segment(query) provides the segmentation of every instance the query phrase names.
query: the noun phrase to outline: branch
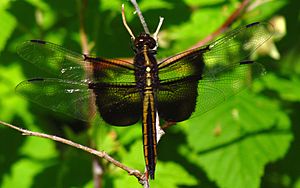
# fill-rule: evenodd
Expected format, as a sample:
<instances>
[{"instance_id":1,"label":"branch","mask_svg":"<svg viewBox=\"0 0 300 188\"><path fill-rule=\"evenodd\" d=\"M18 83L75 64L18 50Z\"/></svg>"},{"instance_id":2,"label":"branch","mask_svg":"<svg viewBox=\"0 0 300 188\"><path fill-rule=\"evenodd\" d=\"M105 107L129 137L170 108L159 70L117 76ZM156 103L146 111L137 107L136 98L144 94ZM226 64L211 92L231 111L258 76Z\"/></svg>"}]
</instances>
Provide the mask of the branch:
<instances>
[{"instance_id":1,"label":"branch","mask_svg":"<svg viewBox=\"0 0 300 188\"><path fill-rule=\"evenodd\" d=\"M190 48L196 48L202 46L206 44L217 36L224 32L238 17L242 15L242 14L248 5L249 7L250 0L243 0L243 1L239 7L233 12L221 26L212 33L192 47Z\"/></svg>"},{"instance_id":2,"label":"branch","mask_svg":"<svg viewBox=\"0 0 300 188\"><path fill-rule=\"evenodd\" d=\"M93 157L92 162L92 169L93 167L92 173L93 171L94 188L100 188L102 187L102 183L103 169L100 163L100 162L97 157Z\"/></svg>"},{"instance_id":3,"label":"branch","mask_svg":"<svg viewBox=\"0 0 300 188\"><path fill-rule=\"evenodd\" d=\"M26 129L23 129L8 123L1 121L0 120L0 124L4 125L5 126L16 130L22 133L22 135L27 136L34 136L53 140L54 141L62 143L84 151L96 156L104 159L127 172L131 175L135 176L141 184L146 181L145 180L145 176L139 171L126 166L112 157L107 154L106 152L102 151L98 151L96 150L82 145L66 139L56 136L42 133L30 131Z\"/></svg>"},{"instance_id":4,"label":"branch","mask_svg":"<svg viewBox=\"0 0 300 188\"><path fill-rule=\"evenodd\" d=\"M136 13L137 13L143 27L145 32L148 34L150 34L149 30L146 23L141 11L136 1L137 0L130 0L133 5L135 8Z\"/></svg>"},{"instance_id":5,"label":"branch","mask_svg":"<svg viewBox=\"0 0 300 188\"><path fill-rule=\"evenodd\" d=\"M168 129L168 128L173 126L176 125L176 122L167 121L160 127L164 130Z\"/></svg>"}]
</instances>

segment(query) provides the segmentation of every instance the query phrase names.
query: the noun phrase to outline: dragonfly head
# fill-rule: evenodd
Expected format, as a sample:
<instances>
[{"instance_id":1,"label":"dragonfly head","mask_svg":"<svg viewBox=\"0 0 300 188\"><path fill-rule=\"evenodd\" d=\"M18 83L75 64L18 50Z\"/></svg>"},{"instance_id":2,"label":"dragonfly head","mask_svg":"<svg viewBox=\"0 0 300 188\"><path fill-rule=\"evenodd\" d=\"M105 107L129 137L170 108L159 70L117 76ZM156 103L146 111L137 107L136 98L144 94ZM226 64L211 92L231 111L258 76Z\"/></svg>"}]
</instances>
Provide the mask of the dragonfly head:
<instances>
[{"instance_id":1,"label":"dragonfly head","mask_svg":"<svg viewBox=\"0 0 300 188\"><path fill-rule=\"evenodd\" d=\"M154 49L156 47L156 43L155 39L150 36L149 34L145 33L141 33L134 41L134 45L137 50L141 50L146 46L150 49Z\"/></svg>"}]
</instances>

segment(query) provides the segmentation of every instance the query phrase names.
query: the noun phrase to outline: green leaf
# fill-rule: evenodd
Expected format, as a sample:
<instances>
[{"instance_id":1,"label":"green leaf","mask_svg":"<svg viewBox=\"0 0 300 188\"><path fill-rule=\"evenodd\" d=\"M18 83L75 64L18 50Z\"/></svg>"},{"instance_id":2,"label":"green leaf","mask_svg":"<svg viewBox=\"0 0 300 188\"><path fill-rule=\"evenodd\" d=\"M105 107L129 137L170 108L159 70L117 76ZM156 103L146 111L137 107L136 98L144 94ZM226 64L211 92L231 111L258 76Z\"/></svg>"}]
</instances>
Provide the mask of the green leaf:
<instances>
[{"instance_id":1,"label":"green leaf","mask_svg":"<svg viewBox=\"0 0 300 188\"><path fill-rule=\"evenodd\" d=\"M1 8L0 9L7 8L9 5L10 1L8 0L3 0L5 1L0 1L0 6Z\"/></svg>"},{"instance_id":2,"label":"green leaf","mask_svg":"<svg viewBox=\"0 0 300 188\"><path fill-rule=\"evenodd\" d=\"M111 155L117 151L118 151L119 147L119 143L117 139L117 135L115 131L108 125L104 123L95 127L98 127L94 129L93 133L93 137L96 143L98 151L99 150L104 151Z\"/></svg>"},{"instance_id":3,"label":"green leaf","mask_svg":"<svg viewBox=\"0 0 300 188\"><path fill-rule=\"evenodd\" d=\"M158 161L157 168L156 176L157 178L153 181L151 181L151 186L153 187L172 188L182 186L193 186L197 185L197 179L187 172L180 164L173 162L168 162Z\"/></svg>"},{"instance_id":4,"label":"green leaf","mask_svg":"<svg viewBox=\"0 0 300 188\"><path fill-rule=\"evenodd\" d=\"M51 186L54 187L82 187L88 182L92 179L92 172L91 168L92 166L91 155L73 148L68 148L67 152L64 153L64 160L61 160L58 167L56 167L60 170L58 171L57 180L55 180L56 186Z\"/></svg>"},{"instance_id":5,"label":"green leaf","mask_svg":"<svg viewBox=\"0 0 300 188\"><path fill-rule=\"evenodd\" d=\"M288 78L282 78L278 77L274 74L270 73L263 79L266 86L266 88L277 91L281 98L288 101L300 101L300 94L299 96L300 90L300 86L299 88L300 82L300 78L296 76L295 76Z\"/></svg>"},{"instance_id":6,"label":"green leaf","mask_svg":"<svg viewBox=\"0 0 300 188\"><path fill-rule=\"evenodd\" d=\"M2 21L0 23L0 28L3 28L0 31L0 53L4 48L5 46L7 41L12 34L17 24L16 20L15 20L14 16L13 16L9 13L5 11L0 9L0 17Z\"/></svg>"},{"instance_id":7,"label":"green leaf","mask_svg":"<svg viewBox=\"0 0 300 188\"><path fill-rule=\"evenodd\" d=\"M260 97L247 94L236 96L202 117L193 119L186 122L189 125L187 129L188 142L193 151L192 156L186 148L183 148L181 153L187 156L191 162L202 167L205 171L210 179L214 181L221 187L240 188L240 187L255 188L259 187L260 183L260 179L263 174L265 165L275 161L283 157L288 150L292 137L290 130L290 123L288 118L284 113L280 111L276 102Z\"/></svg>"},{"instance_id":8,"label":"green leaf","mask_svg":"<svg viewBox=\"0 0 300 188\"><path fill-rule=\"evenodd\" d=\"M34 137L27 137L22 144L19 145L18 149L18 154L14 153L10 153L9 158L13 158L17 161L10 166L6 164L4 165L10 168L6 170L10 173L8 173L4 176L4 180L2 183L1 187L35 187L32 185L37 183L35 177L38 176L45 171L48 167L51 160L57 157L57 153L54 142L46 139ZM16 139L22 139L20 134L17 134ZM12 147L16 148L14 143Z\"/></svg>"},{"instance_id":9,"label":"green leaf","mask_svg":"<svg viewBox=\"0 0 300 188\"><path fill-rule=\"evenodd\" d=\"M188 48L195 44L199 41L204 38L210 33L214 31L223 23L226 18L234 8L233 4L229 4L226 10L222 11L216 8L208 7L202 9L198 9L192 12L186 12L186 14L190 14L190 19L182 23L178 23L164 32L167 32L163 38L161 42L169 43L176 42L172 48L168 48L168 51L164 52L166 56L172 55ZM207 21L211 19L212 17L214 21ZM182 15L177 15L180 16Z\"/></svg>"},{"instance_id":10,"label":"green leaf","mask_svg":"<svg viewBox=\"0 0 300 188\"><path fill-rule=\"evenodd\" d=\"M28 137L20 150L20 153L28 157L34 158L39 160L53 158L58 156L58 154L55 147L55 142L52 141L48 139L33 137ZM44 152L39 152L39 151L43 151Z\"/></svg>"},{"instance_id":11,"label":"green leaf","mask_svg":"<svg viewBox=\"0 0 300 188\"><path fill-rule=\"evenodd\" d=\"M180 185L192 186L197 184L196 178L191 175L179 164L172 162L157 161L156 172L155 176L156 176L155 180L150 181L151 187L159 187L170 188L177 187ZM143 172L145 167L142 148L142 144L141 139L133 144L128 153L123 153L122 156L123 156L122 163L135 169L137 169ZM135 177L129 176L125 173L121 172L119 177L115 179L114 183L115 187L137 187L138 183Z\"/></svg>"},{"instance_id":12,"label":"green leaf","mask_svg":"<svg viewBox=\"0 0 300 188\"><path fill-rule=\"evenodd\" d=\"M279 10L283 7L287 5L289 1L287 0L279 0L281 1L274 0L270 0L272 1L267 1L263 2L260 4L250 3L250 8L251 12L250 12L244 16L247 22L252 23L250 22L261 21L268 19L270 19L270 17L274 16L274 13ZM271 7L273 8L270 8Z\"/></svg>"},{"instance_id":13,"label":"green leaf","mask_svg":"<svg viewBox=\"0 0 300 188\"><path fill-rule=\"evenodd\" d=\"M143 152L143 146L142 139L135 141L130 147L129 151L125 153L125 152L120 153L122 157L122 162L127 165L135 169L137 169L141 171L142 172L144 171L145 167L144 157Z\"/></svg>"},{"instance_id":14,"label":"green leaf","mask_svg":"<svg viewBox=\"0 0 300 188\"><path fill-rule=\"evenodd\" d=\"M0 86L0 99L1 97L0 104L0 109L5 109L0 114L0 116L1 120L10 122L13 118L14 116L19 115L28 125L32 124L33 120L32 119L32 115L27 111L28 105L28 104L24 99L19 96L16 95L14 91L15 86L17 85L19 81L24 80L24 76L22 75L20 66L16 64L12 64L11 66L5 67L0 66L0 72L4 73L6 74L0 74L0 81L1 79ZM18 108L15 107L18 106Z\"/></svg>"},{"instance_id":15,"label":"green leaf","mask_svg":"<svg viewBox=\"0 0 300 188\"><path fill-rule=\"evenodd\" d=\"M141 140L137 140L139 141L136 141L130 145L129 151L128 151L123 148L117 153L122 157L118 160L123 163L125 165L131 168L139 170L141 172L143 172L145 167L142 148L142 144ZM135 177L134 176L130 176L123 170L112 165L111 166L108 176L112 179L113 182L110 182L115 186L109 185L111 186L108 186L108 182L105 182L105 186L103 187L138 187L139 183Z\"/></svg>"},{"instance_id":16,"label":"green leaf","mask_svg":"<svg viewBox=\"0 0 300 188\"><path fill-rule=\"evenodd\" d=\"M171 3L169 2L157 0L143 0L145 1L141 1L141 3L139 5L141 10L145 11L145 12L150 10L153 9L151 10L160 9L172 9L173 7Z\"/></svg>"},{"instance_id":17,"label":"green leaf","mask_svg":"<svg viewBox=\"0 0 300 188\"><path fill-rule=\"evenodd\" d=\"M100 10L105 11L105 10L114 11L119 11L119 12L121 11L121 7L122 3L125 3L121 1L123 0L115 0L113 1L101 1L101 3Z\"/></svg>"},{"instance_id":18,"label":"green leaf","mask_svg":"<svg viewBox=\"0 0 300 188\"><path fill-rule=\"evenodd\" d=\"M296 182L294 187L296 188L300 188L300 177Z\"/></svg>"},{"instance_id":19,"label":"green leaf","mask_svg":"<svg viewBox=\"0 0 300 188\"><path fill-rule=\"evenodd\" d=\"M4 178L3 182L1 186L2 188L21 187L32 187L33 182L34 184L34 179L35 175L39 173L44 167L45 166L41 163L36 163L36 161L32 161L31 159L21 159L13 165L12 170L11 168L11 173L4 176Z\"/></svg>"},{"instance_id":20,"label":"green leaf","mask_svg":"<svg viewBox=\"0 0 300 188\"><path fill-rule=\"evenodd\" d=\"M25 1L36 7L40 9L49 9L50 8L46 2L41 0L27 0Z\"/></svg>"}]
</instances>

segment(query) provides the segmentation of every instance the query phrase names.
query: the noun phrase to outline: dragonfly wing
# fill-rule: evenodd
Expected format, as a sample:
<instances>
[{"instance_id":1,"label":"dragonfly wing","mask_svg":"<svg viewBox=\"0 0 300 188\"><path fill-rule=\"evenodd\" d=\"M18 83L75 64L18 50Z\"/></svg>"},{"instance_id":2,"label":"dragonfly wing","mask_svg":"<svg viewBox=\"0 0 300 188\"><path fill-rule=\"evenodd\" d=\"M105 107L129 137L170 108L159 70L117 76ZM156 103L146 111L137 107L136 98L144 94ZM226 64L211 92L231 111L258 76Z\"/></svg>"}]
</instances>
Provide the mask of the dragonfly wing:
<instances>
[{"instance_id":1,"label":"dragonfly wing","mask_svg":"<svg viewBox=\"0 0 300 188\"><path fill-rule=\"evenodd\" d=\"M108 123L112 125L121 126L126 126L131 125L135 123L140 119L142 110L142 103L141 96L135 84L134 83L125 85L119 84L118 85L114 84L109 84L97 83L92 85L89 87L93 88L96 98L96 104L100 113L102 118Z\"/></svg>"},{"instance_id":2,"label":"dragonfly wing","mask_svg":"<svg viewBox=\"0 0 300 188\"><path fill-rule=\"evenodd\" d=\"M94 81L101 76L97 75L96 77L88 77L102 71L102 75L105 74L111 78L115 76L110 73L116 69L119 74L128 75L132 75L134 67L133 64L126 61L120 60L113 60L101 58L91 57L66 49L59 45L44 41L38 40L31 40L25 42L18 46L17 51L20 57L29 62L48 72L54 76L52 77L59 78L65 80L76 81L81 82Z\"/></svg>"},{"instance_id":3,"label":"dragonfly wing","mask_svg":"<svg viewBox=\"0 0 300 188\"><path fill-rule=\"evenodd\" d=\"M159 115L163 119L167 121L179 122L189 118L198 116L212 109L230 97L236 94L251 84L252 80L265 72L263 66L257 63L250 63L248 64L242 64L231 71L221 72L211 77L206 76L199 80L194 77L188 77L183 79L161 83L160 87L157 93Z\"/></svg>"},{"instance_id":4,"label":"dragonfly wing","mask_svg":"<svg viewBox=\"0 0 300 188\"><path fill-rule=\"evenodd\" d=\"M23 43L17 49L19 55L24 59L40 68L52 73L51 78L40 79L38 78L24 81L17 86L16 91L30 100L50 109L70 115L78 119L84 120L88 120L91 115L91 110L95 104L90 101L95 101L95 96L97 96L97 101L102 101L98 98L100 96L106 99L106 103L102 102L98 102L97 107L103 110L103 113L108 112L108 104L112 104L110 98L115 100L118 95L118 104L125 106L129 106L121 103L126 100L121 100L121 95L125 92L121 89L115 89L115 85L129 85L135 80L134 73L134 64L120 60L99 58L91 57L68 50L58 45L49 42L37 40L31 40ZM91 84L94 86L98 84L106 87L101 87L103 92L96 88L91 88ZM101 103L104 107L99 106ZM129 96L124 96L125 99ZM108 89L110 85L112 88ZM107 92L114 92L110 94Z\"/></svg>"},{"instance_id":5,"label":"dragonfly wing","mask_svg":"<svg viewBox=\"0 0 300 188\"><path fill-rule=\"evenodd\" d=\"M157 92L158 110L159 116L166 121L179 122L188 119L195 110L196 101L197 95L198 79L192 78L189 78L180 80L161 83L159 88Z\"/></svg>"},{"instance_id":6,"label":"dragonfly wing","mask_svg":"<svg viewBox=\"0 0 300 188\"><path fill-rule=\"evenodd\" d=\"M90 101L92 98L93 93L88 88L86 84L75 82L70 82L63 80L51 78L37 78L24 81L17 85L16 92L24 96L30 100L54 111L60 112L76 118L82 120L86 121L95 113L91 110Z\"/></svg>"},{"instance_id":7,"label":"dragonfly wing","mask_svg":"<svg viewBox=\"0 0 300 188\"><path fill-rule=\"evenodd\" d=\"M29 62L48 72L56 78L66 79L76 81L80 81L85 79L85 67L87 70L91 70L91 64L87 62L84 62L84 56L78 53L71 51L60 46L52 43L38 40L31 40L25 42L18 46L17 51L20 57Z\"/></svg>"},{"instance_id":8,"label":"dragonfly wing","mask_svg":"<svg viewBox=\"0 0 300 188\"><path fill-rule=\"evenodd\" d=\"M159 74L161 87L159 89L159 94L157 95L159 106L163 106L162 116L166 116L166 120L171 121L181 121L189 118L192 113L193 116L202 114L213 108L229 97L237 93L250 84L252 79L264 73L264 68L260 65L249 60L249 56L260 46L271 37L272 33L267 28L271 25L267 23L254 23L226 33L223 37L209 45L184 52L167 59L159 64ZM186 109L188 106L188 110L180 119L176 113L179 108ZM174 104L170 104L170 99L175 99ZM193 101L196 101L196 105L193 106ZM176 84L180 87L177 89Z\"/></svg>"},{"instance_id":9,"label":"dragonfly wing","mask_svg":"<svg viewBox=\"0 0 300 188\"><path fill-rule=\"evenodd\" d=\"M98 109L103 119L108 123L113 125L122 126L130 125L136 123L141 116L141 109L142 105L139 93L135 86L100 84L89 84L89 85L78 82L71 82L63 80L51 78L34 78L36 79L27 80L20 83L16 88L16 92L24 96L30 100L54 111L66 114L80 120L87 121L95 115L95 106Z\"/></svg>"},{"instance_id":10,"label":"dragonfly wing","mask_svg":"<svg viewBox=\"0 0 300 188\"><path fill-rule=\"evenodd\" d=\"M212 76L221 72L225 72L229 70L233 69L250 60L250 55L258 48L269 39L270 39L273 33L273 29L271 24L262 22L263 23L257 22L235 29L227 33L221 38L212 43L205 48L209 49L203 54L203 58L205 63L205 68L202 76Z\"/></svg>"},{"instance_id":11,"label":"dragonfly wing","mask_svg":"<svg viewBox=\"0 0 300 188\"><path fill-rule=\"evenodd\" d=\"M193 117L200 115L214 108L219 104L223 102L227 99L238 93L245 88L250 86L254 78L261 76L265 71L264 67L260 64L252 62L248 64L242 64L231 71L227 71L224 73L216 74L212 77L205 76L202 80L199 80L198 86L198 90L197 103L195 113L193 113Z\"/></svg>"}]
</instances>

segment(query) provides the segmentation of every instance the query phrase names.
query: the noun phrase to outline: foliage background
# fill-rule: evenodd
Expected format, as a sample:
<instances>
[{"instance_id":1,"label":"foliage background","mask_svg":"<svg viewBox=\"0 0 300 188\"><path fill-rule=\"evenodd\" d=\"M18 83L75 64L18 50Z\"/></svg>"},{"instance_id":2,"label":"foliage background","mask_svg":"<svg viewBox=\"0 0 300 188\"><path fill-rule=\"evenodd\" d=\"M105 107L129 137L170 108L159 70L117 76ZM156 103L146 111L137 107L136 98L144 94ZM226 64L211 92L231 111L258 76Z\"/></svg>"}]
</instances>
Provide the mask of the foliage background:
<instances>
[{"instance_id":1,"label":"foliage background","mask_svg":"<svg viewBox=\"0 0 300 188\"><path fill-rule=\"evenodd\" d=\"M278 61L266 56L257 59L266 66L268 74L255 82L252 92L246 90L201 117L186 121L170 128L159 144L159 153L156 177L150 184L154 187L217 187L246 188L265 187L280 188L287 187L300 188L300 170L299 166L300 150L300 124L300 98L300 43L299 39L300 23L300 10L298 0L272 0L256 7L236 21L233 26L237 26L261 20L269 21L276 16L281 16L286 22L286 35L280 40L274 41L281 57ZM144 163L142 152L141 127L137 125L124 128L117 128L100 124L91 131L84 123L50 111L27 101L14 93L14 88L20 81L43 74L40 70L19 58L16 54L16 46L25 40L38 38L62 45L75 51L81 52L79 33L79 12L82 2L78 0L50 1L41 0L0 0L0 119L7 122L35 131L40 131L65 137L88 146L92 139L99 149L104 150L125 164L143 171ZM22 136L13 130L0 126L0 187L93 187L92 156L72 148L44 139ZM160 15L166 18L161 33L161 43L158 56L162 58L187 49L219 27L239 5L238 0L169 0L143 0L139 3L150 29L155 29ZM84 18L89 42L93 46L92 53L105 57L132 57L133 53L130 47L130 39L121 22L120 8L122 3L126 3L126 11L129 23L136 34L142 29L129 2L120 0L89 0ZM100 161L104 169L103 179L103 187L139 187L136 179L104 161ZM257 4L265 1L261 0L253 2Z\"/></svg>"}]
</instances>

